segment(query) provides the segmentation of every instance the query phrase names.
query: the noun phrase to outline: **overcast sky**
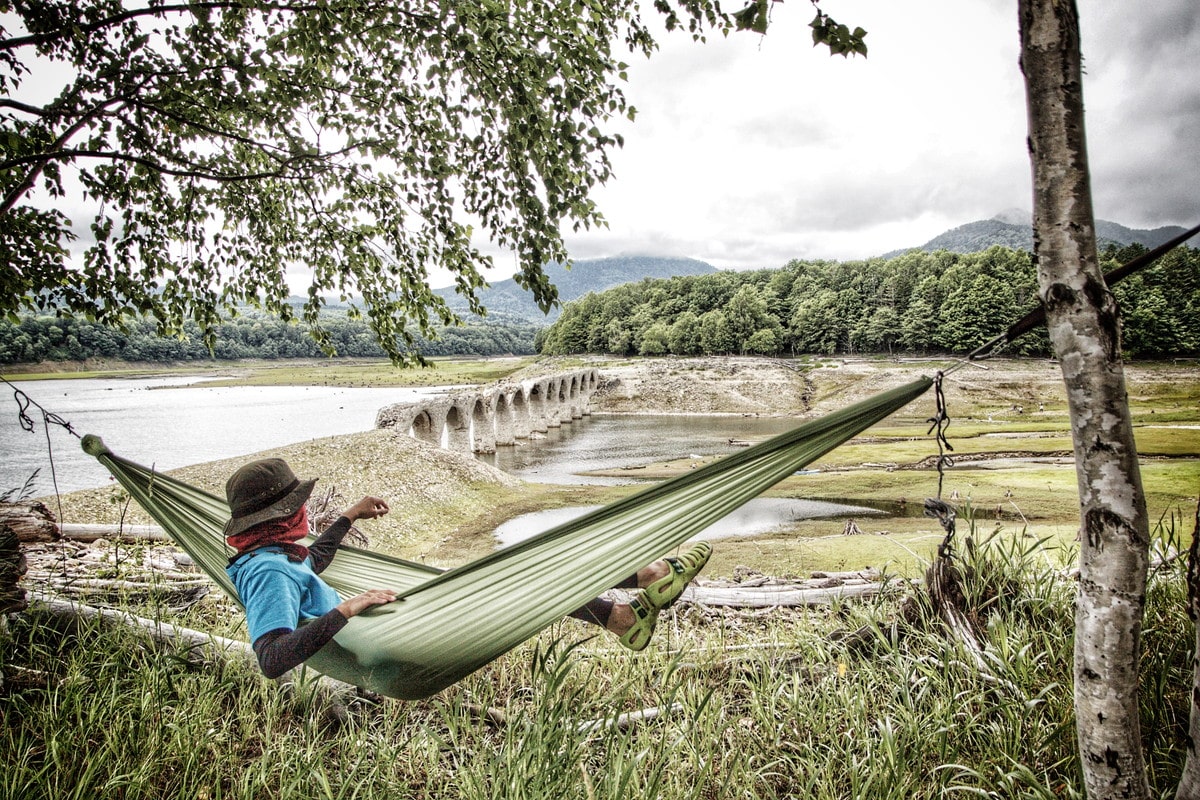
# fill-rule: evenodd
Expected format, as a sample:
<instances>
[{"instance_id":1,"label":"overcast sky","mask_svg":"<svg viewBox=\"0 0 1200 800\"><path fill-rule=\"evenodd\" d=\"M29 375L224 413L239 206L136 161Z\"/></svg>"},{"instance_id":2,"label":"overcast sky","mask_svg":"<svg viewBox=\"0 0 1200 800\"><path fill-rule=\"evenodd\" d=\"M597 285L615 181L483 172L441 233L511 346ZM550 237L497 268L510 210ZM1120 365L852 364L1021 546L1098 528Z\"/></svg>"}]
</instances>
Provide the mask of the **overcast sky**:
<instances>
[{"instance_id":1,"label":"overcast sky","mask_svg":"<svg viewBox=\"0 0 1200 800\"><path fill-rule=\"evenodd\" d=\"M596 196L611 228L568 237L573 259L642 254L694 257L723 268L778 267L793 258L857 259L923 243L944 230L1012 208L1031 210L1031 187L1015 0L825 0L821 6L836 20L868 29L869 57L843 59L811 46L811 5L800 0L775 5L768 36L742 34L700 45L679 34L661 37L661 50L649 60L633 57L626 93L639 112L635 123L621 126L626 146L613 154L617 175ZM1195 0L1161 0L1135 4L1113 1L1081 3L1088 136L1096 216L1138 228L1200 222L1200 26ZM500 271L511 272L511 260L499 256Z\"/></svg>"}]
</instances>

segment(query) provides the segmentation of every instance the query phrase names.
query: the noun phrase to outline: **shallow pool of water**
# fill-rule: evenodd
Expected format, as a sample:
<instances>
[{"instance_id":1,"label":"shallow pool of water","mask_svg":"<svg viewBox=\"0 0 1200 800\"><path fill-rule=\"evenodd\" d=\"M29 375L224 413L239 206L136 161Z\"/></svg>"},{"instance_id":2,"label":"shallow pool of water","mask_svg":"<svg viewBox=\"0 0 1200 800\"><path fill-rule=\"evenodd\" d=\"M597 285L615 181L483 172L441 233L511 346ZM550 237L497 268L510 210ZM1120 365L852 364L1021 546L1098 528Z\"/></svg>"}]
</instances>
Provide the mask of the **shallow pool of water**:
<instances>
[{"instance_id":1,"label":"shallow pool of water","mask_svg":"<svg viewBox=\"0 0 1200 800\"><path fill-rule=\"evenodd\" d=\"M783 498L755 498L699 533L693 538L704 540L761 535L782 529L800 520L854 516L879 515L883 513L870 508L819 501ZM512 519L496 528L494 533L500 546L511 545L584 515L600 506L576 506L529 513Z\"/></svg>"},{"instance_id":2,"label":"shallow pool of water","mask_svg":"<svg viewBox=\"0 0 1200 800\"><path fill-rule=\"evenodd\" d=\"M736 452L748 441L759 441L790 429L799 423L792 418L724 415L631 415L597 414L548 430L544 436L517 441L516 446L497 447L497 453L479 458L504 471L530 481L561 484L619 485L638 482L637 472L631 470L627 477L597 476L584 473L632 468L665 461L691 457L702 458Z\"/></svg>"}]
</instances>

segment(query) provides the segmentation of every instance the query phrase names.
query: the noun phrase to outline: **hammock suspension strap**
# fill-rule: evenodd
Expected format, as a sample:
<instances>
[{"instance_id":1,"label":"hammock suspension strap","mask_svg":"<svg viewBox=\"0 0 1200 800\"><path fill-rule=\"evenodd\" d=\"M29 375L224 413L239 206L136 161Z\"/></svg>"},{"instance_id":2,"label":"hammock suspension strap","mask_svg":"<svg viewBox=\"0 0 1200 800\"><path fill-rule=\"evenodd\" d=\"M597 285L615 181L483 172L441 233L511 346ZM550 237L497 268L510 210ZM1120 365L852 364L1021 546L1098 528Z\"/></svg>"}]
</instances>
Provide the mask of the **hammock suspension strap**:
<instances>
[{"instance_id":1,"label":"hammock suspension strap","mask_svg":"<svg viewBox=\"0 0 1200 800\"><path fill-rule=\"evenodd\" d=\"M933 434L939 451L936 466L938 475L937 492L936 498L926 498L924 506L924 516L937 518L946 534L938 548L938 559L952 559L954 555L953 549L955 530L956 509L942 500L945 471L953 465L953 458L947 454L954 451L946 436L946 431L950 423L943 387L943 381L946 371L939 371L934 378L935 406L935 414L926 421L931 424L927 435Z\"/></svg>"}]
</instances>

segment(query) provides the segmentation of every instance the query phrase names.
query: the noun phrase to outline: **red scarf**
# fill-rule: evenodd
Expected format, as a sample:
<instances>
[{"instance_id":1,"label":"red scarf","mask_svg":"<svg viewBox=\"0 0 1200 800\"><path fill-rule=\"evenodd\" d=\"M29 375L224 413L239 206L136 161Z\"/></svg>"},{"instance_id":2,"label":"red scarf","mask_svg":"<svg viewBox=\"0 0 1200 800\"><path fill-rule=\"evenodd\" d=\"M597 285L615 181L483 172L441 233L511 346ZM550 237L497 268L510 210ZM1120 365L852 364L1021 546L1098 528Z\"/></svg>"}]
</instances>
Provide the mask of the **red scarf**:
<instances>
[{"instance_id":1,"label":"red scarf","mask_svg":"<svg viewBox=\"0 0 1200 800\"><path fill-rule=\"evenodd\" d=\"M228 544L237 550L238 555L269 545L278 546L287 554L290 560L301 562L308 556L308 548L294 543L308 535L309 530L306 506L302 506L298 512L290 517L263 522L241 533L227 538Z\"/></svg>"}]
</instances>

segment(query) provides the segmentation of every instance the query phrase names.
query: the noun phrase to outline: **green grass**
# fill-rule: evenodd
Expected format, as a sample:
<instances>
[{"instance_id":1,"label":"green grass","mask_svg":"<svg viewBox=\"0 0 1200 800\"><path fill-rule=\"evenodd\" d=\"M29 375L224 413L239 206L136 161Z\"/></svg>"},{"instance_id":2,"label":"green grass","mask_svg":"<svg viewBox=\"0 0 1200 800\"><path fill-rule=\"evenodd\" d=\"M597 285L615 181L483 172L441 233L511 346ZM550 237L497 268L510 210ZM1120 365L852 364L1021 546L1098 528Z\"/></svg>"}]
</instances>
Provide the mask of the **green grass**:
<instances>
[{"instance_id":1,"label":"green grass","mask_svg":"<svg viewBox=\"0 0 1200 800\"><path fill-rule=\"evenodd\" d=\"M481 358L444 357L429 359L429 367L400 368L383 359L335 359L323 360L291 359L276 361L252 360L233 362L216 361L151 367L122 364L111 368L80 371L22 372L14 370L21 381L85 378L133 378L166 375L195 375L218 376L213 380L205 381L204 386L254 386L321 385L376 388L433 386L488 383L508 376L535 361L533 357L485 359Z\"/></svg>"},{"instance_id":2,"label":"green grass","mask_svg":"<svg viewBox=\"0 0 1200 800\"><path fill-rule=\"evenodd\" d=\"M151 646L139 635L86 624L69 632L18 621L0 655L0 716L1 800L52 798L420 798L588 800L595 798L939 798L959 794L998 798L1081 798L1070 693L1073 584L1059 570L1069 555L1005 533L995 537L963 521L959 544L968 531L979 546L968 555L973 570L967 593L982 598L990 676L983 676L934 621L917 586L903 591L917 598L917 615L901 622L897 594L867 603L766 615L719 614L682 606L669 613L649 651L634 656L575 620L565 621L437 696L422 702L355 700L345 723L331 725L323 703L305 691L285 692L238 663L198 664L185 652ZM1143 730L1154 796L1168 796L1181 769L1190 695L1192 625L1184 614L1186 591L1181 563L1154 574L1148 591L1142 680ZM232 612L209 604L179 615L164 609L138 611L229 634ZM650 706L678 709L628 730L580 731L581 724ZM502 710L508 723L497 728L480 724L467 710L472 703ZM854 648L837 642L836 632L864 628L872 634ZM1160 546L1179 543L1170 524L1158 532Z\"/></svg>"}]
</instances>

